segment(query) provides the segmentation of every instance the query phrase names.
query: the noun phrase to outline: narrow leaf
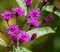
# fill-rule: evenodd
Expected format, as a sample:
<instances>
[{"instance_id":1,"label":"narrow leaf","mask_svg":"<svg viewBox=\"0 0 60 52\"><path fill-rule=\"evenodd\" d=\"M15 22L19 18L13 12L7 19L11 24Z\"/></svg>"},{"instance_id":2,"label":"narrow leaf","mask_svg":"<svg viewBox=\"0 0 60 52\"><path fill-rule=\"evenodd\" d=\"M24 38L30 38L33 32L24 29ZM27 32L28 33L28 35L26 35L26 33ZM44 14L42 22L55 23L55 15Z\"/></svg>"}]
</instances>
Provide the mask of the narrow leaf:
<instances>
[{"instance_id":1,"label":"narrow leaf","mask_svg":"<svg viewBox=\"0 0 60 52\"><path fill-rule=\"evenodd\" d=\"M49 5L45 6L41 9L44 10L45 10L49 12L53 12L53 10L54 6L52 5Z\"/></svg>"},{"instance_id":2,"label":"narrow leaf","mask_svg":"<svg viewBox=\"0 0 60 52\"><path fill-rule=\"evenodd\" d=\"M33 33L36 33L37 34L37 38L41 36L43 36L50 33L55 33L55 31L49 27L43 27L41 28L36 28L27 32L30 36L31 37Z\"/></svg>"},{"instance_id":3,"label":"narrow leaf","mask_svg":"<svg viewBox=\"0 0 60 52\"><path fill-rule=\"evenodd\" d=\"M53 13L57 14L56 15L60 17L60 9L59 9Z\"/></svg>"},{"instance_id":4,"label":"narrow leaf","mask_svg":"<svg viewBox=\"0 0 60 52\"><path fill-rule=\"evenodd\" d=\"M5 48L7 46L6 42L2 39L0 37L0 45L4 46Z\"/></svg>"}]
</instances>

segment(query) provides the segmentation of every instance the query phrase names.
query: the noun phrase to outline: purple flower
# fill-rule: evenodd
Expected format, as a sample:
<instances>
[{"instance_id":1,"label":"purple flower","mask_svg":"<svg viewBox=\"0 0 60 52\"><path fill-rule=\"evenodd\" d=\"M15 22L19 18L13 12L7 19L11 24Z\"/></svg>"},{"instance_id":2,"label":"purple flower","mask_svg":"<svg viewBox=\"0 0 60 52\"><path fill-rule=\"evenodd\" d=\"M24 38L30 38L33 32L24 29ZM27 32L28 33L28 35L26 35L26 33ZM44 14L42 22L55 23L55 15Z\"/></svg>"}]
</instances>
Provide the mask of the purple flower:
<instances>
[{"instance_id":1,"label":"purple flower","mask_svg":"<svg viewBox=\"0 0 60 52\"><path fill-rule=\"evenodd\" d=\"M44 17L43 23L47 23L49 20L49 18L48 17Z\"/></svg>"},{"instance_id":2,"label":"purple flower","mask_svg":"<svg viewBox=\"0 0 60 52\"><path fill-rule=\"evenodd\" d=\"M32 4L32 0L24 0L26 4L28 7Z\"/></svg>"},{"instance_id":3,"label":"purple flower","mask_svg":"<svg viewBox=\"0 0 60 52\"><path fill-rule=\"evenodd\" d=\"M18 26L14 24L12 24L8 26L7 29L7 34L11 36L11 37L15 37L16 35L17 33L18 35L19 30Z\"/></svg>"},{"instance_id":4,"label":"purple flower","mask_svg":"<svg viewBox=\"0 0 60 52\"><path fill-rule=\"evenodd\" d=\"M24 16L25 12L24 9L21 8L17 6L13 8L12 11L14 13L20 16Z\"/></svg>"},{"instance_id":5,"label":"purple flower","mask_svg":"<svg viewBox=\"0 0 60 52\"><path fill-rule=\"evenodd\" d=\"M30 19L28 19L28 23L29 23L37 27L40 26L41 23L37 20L32 18Z\"/></svg>"},{"instance_id":6,"label":"purple flower","mask_svg":"<svg viewBox=\"0 0 60 52\"><path fill-rule=\"evenodd\" d=\"M40 26L41 23L38 21L38 19L40 15L40 11L37 7L37 9L33 8L35 9L30 10L28 16L27 20L28 22L29 23L37 27Z\"/></svg>"},{"instance_id":7,"label":"purple flower","mask_svg":"<svg viewBox=\"0 0 60 52\"><path fill-rule=\"evenodd\" d=\"M5 11L1 14L3 19L8 20L12 18L12 12L7 10Z\"/></svg>"},{"instance_id":8,"label":"purple flower","mask_svg":"<svg viewBox=\"0 0 60 52\"><path fill-rule=\"evenodd\" d=\"M36 9L34 8L30 10L28 16L28 17L32 18L36 18L37 19L40 15L40 9L38 8Z\"/></svg>"},{"instance_id":9,"label":"purple flower","mask_svg":"<svg viewBox=\"0 0 60 52\"><path fill-rule=\"evenodd\" d=\"M9 27L7 29L7 34L12 37L12 39L15 43L17 40L18 37L21 42L26 42L30 41L30 38L28 34L24 31L20 31L17 25L13 24L9 25Z\"/></svg>"},{"instance_id":10,"label":"purple flower","mask_svg":"<svg viewBox=\"0 0 60 52\"><path fill-rule=\"evenodd\" d=\"M17 35L17 39L18 37L20 41L23 42L29 42L30 40L30 38L28 34L24 31L19 31L21 32Z\"/></svg>"}]
</instances>

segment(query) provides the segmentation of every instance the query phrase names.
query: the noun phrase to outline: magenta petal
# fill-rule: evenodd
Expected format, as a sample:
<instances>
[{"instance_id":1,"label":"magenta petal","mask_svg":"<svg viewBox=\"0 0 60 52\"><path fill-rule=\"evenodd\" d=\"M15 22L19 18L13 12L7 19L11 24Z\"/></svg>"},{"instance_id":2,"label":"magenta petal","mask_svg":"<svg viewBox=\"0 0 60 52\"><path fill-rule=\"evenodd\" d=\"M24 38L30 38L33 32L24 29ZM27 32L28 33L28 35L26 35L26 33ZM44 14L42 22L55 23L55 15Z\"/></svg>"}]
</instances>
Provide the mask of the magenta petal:
<instances>
[{"instance_id":1,"label":"magenta petal","mask_svg":"<svg viewBox=\"0 0 60 52\"><path fill-rule=\"evenodd\" d=\"M13 8L12 11L14 13L16 13L20 16L24 16L25 12L24 9L21 8L17 6Z\"/></svg>"},{"instance_id":2,"label":"magenta petal","mask_svg":"<svg viewBox=\"0 0 60 52\"><path fill-rule=\"evenodd\" d=\"M12 24L8 26L7 29L7 34L11 36L12 37L14 37L16 33L17 35L19 31L19 30L18 26L14 24Z\"/></svg>"},{"instance_id":3,"label":"magenta petal","mask_svg":"<svg viewBox=\"0 0 60 52\"><path fill-rule=\"evenodd\" d=\"M20 41L25 42L29 42L30 41L30 37L29 36L25 31L21 31L17 36L17 39L18 37Z\"/></svg>"},{"instance_id":4,"label":"magenta petal","mask_svg":"<svg viewBox=\"0 0 60 52\"><path fill-rule=\"evenodd\" d=\"M12 18L12 12L7 10L5 11L4 11L1 15L3 19L8 20Z\"/></svg>"},{"instance_id":5,"label":"magenta petal","mask_svg":"<svg viewBox=\"0 0 60 52\"><path fill-rule=\"evenodd\" d=\"M33 19L29 19L28 22L29 23L37 27L40 26L41 23L38 21L32 18Z\"/></svg>"},{"instance_id":6,"label":"magenta petal","mask_svg":"<svg viewBox=\"0 0 60 52\"><path fill-rule=\"evenodd\" d=\"M24 0L24 1L28 7L31 5L33 0Z\"/></svg>"}]
</instances>

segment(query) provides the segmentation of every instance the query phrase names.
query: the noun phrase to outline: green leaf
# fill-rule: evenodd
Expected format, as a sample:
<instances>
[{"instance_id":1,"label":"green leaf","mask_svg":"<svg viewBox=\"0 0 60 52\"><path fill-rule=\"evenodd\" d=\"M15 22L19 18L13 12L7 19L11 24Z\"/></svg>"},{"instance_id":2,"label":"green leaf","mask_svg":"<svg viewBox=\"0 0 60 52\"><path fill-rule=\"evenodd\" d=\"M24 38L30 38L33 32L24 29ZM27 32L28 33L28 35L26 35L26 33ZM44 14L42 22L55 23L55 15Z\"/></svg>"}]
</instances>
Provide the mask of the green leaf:
<instances>
[{"instance_id":1,"label":"green leaf","mask_svg":"<svg viewBox=\"0 0 60 52\"><path fill-rule=\"evenodd\" d=\"M53 13L57 14L56 15L60 17L60 9L59 9Z\"/></svg>"},{"instance_id":2,"label":"green leaf","mask_svg":"<svg viewBox=\"0 0 60 52\"><path fill-rule=\"evenodd\" d=\"M52 5L47 5L42 7L40 16L39 21L42 22L45 16L49 14L50 12L54 12L53 11L54 6Z\"/></svg>"},{"instance_id":3,"label":"green leaf","mask_svg":"<svg viewBox=\"0 0 60 52\"><path fill-rule=\"evenodd\" d=\"M0 45L6 47L7 46L6 42L2 39L0 37Z\"/></svg>"},{"instance_id":4,"label":"green leaf","mask_svg":"<svg viewBox=\"0 0 60 52\"><path fill-rule=\"evenodd\" d=\"M32 52L26 48L21 46L16 48L17 47L13 46L13 50L10 52Z\"/></svg>"},{"instance_id":5,"label":"green leaf","mask_svg":"<svg viewBox=\"0 0 60 52\"><path fill-rule=\"evenodd\" d=\"M49 14L47 11L43 10L42 9L41 14L39 18L39 21L42 22L44 18L47 14Z\"/></svg>"},{"instance_id":6,"label":"green leaf","mask_svg":"<svg viewBox=\"0 0 60 52\"><path fill-rule=\"evenodd\" d=\"M54 6L52 5L47 5L45 6L41 9L49 12L53 12L53 10Z\"/></svg>"},{"instance_id":7,"label":"green leaf","mask_svg":"<svg viewBox=\"0 0 60 52\"><path fill-rule=\"evenodd\" d=\"M36 32L37 36L35 39L30 42L26 43L28 44L23 45L29 49L33 50L35 52L37 49L38 48L41 46L46 42L50 34L55 33L55 31L49 27L42 27L40 28L36 28L32 30L27 31L27 32L30 36L31 37L34 32L35 34ZM49 34L49 35L48 36L48 34ZM39 46L39 47L38 47L38 46Z\"/></svg>"},{"instance_id":8,"label":"green leaf","mask_svg":"<svg viewBox=\"0 0 60 52\"><path fill-rule=\"evenodd\" d=\"M60 37L55 37L54 40L54 47L58 49L60 49Z\"/></svg>"},{"instance_id":9,"label":"green leaf","mask_svg":"<svg viewBox=\"0 0 60 52\"><path fill-rule=\"evenodd\" d=\"M26 32L30 35L30 38L34 32L35 34L36 32L37 36L36 38L37 38L41 36L43 36L50 33L55 33L55 31L49 27L43 27L41 28L36 28L32 30Z\"/></svg>"},{"instance_id":10,"label":"green leaf","mask_svg":"<svg viewBox=\"0 0 60 52\"><path fill-rule=\"evenodd\" d=\"M16 1L20 7L24 9L25 11L25 17L27 14L27 8L26 3L22 0L16 0Z\"/></svg>"},{"instance_id":11,"label":"green leaf","mask_svg":"<svg viewBox=\"0 0 60 52\"><path fill-rule=\"evenodd\" d=\"M33 52L23 47L20 47L21 52Z\"/></svg>"},{"instance_id":12,"label":"green leaf","mask_svg":"<svg viewBox=\"0 0 60 52\"><path fill-rule=\"evenodd\" d=\"M57 37L57 35L54 39L54 48L56 52L59 52L60 50L60 37Z\"/></svg>"}]
</instances>

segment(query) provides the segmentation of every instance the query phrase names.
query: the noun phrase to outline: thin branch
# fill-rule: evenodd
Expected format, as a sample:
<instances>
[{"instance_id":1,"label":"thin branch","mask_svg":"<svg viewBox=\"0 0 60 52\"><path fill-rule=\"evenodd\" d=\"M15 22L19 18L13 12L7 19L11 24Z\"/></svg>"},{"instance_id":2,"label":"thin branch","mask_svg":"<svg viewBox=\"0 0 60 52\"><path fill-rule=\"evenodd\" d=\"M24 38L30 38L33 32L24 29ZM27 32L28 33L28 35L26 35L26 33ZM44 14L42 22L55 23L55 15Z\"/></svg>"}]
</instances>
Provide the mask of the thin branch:
<instances>
[{"instance_id":1,"label":"thin branch","mask_svg":"<svg viewBox=\"0 0 60 52\"><path fill-rule=\"evenodd\" d=\"M11 49L11 45L12 46L14 42L12 40L9 46Z\"/></svg>"},{"instance_id":2,"label":"thin branch","mask_svg":"<svg viewBox=\"0 0 60 52\"><path fill-rule=\"evenodd\" d=\"M27 19L29 10L29 7L27 7L27 15L25 20L22 25L24 31L25 29L25 32L27 27L28 27L27 23Z\"/></svg>"},{"instance_id":3,"label":"thin branch","mask_svg":"<svg viewBox=\"0 0 60 52\"><path fill-rule=\"evenodd\" d=\"M19 38L17 38L17 47L19 47Z\"/></svg>"},{"instance_id":4,"label":"thin branch","mask_svg":"<svg viewBox=\"0 0 60 52\"><path fill-rule=\"evenodd\" d=\"M9 27L9 21L7 19L7 24Z\"/></svg>"},{"instance_id":5,"label":"thin branch","mask_svg":"<svg viewBox=\"0 0 60 52\"><path fill-rule=\"evenodd\" d=\"M6 52L9 52L10 48L8 45L6 48Z\"/></svg>"},{"instance_id":6,"label":"thin branch","mask_svg":"<svg viewBox=\"0 0 60 52\"><path fill-rule=\"evenodd\" d=\"M37 8L40 2L40 0L38 0L36 5L35 8Z\"/></svg>"},{"instance_id":7,"label":"thin branch","mask_svg":"<svg viewBox=\"0 0 60 52\"><path fill-rule=\"evenodd\" d=\"M5 33L6 35L6 33L0 30L0 33L4 35Z\"/></svg>"},{"instance_id":8,"label":"thin branch","mask_svg":"<svg viewBox=\"0 0 60 52\"><path fill-rule=\"evenodd\" d=\"M15 16L16 14L16 25L18 25L18 14L16 12Z\"/></svg>"}]
</instances>

